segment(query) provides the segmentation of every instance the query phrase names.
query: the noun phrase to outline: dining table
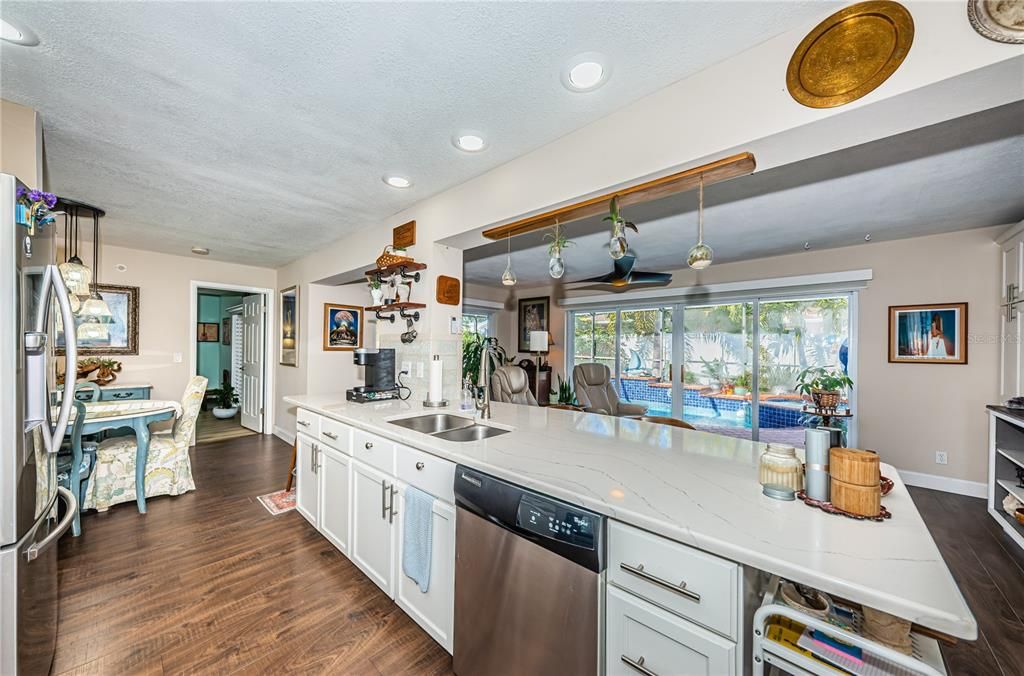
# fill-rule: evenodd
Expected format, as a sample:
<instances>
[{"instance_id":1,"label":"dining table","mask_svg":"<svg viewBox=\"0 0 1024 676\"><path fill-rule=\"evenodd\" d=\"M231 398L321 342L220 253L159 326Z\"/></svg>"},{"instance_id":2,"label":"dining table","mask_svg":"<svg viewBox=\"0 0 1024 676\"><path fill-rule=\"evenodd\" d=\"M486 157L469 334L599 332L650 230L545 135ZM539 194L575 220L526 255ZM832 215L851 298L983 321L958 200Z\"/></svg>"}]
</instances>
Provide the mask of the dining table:
<instances>
[{"instance_id":1,"label":"dining table","mask_svg":"<svg viewBox=\"0 0 1024 676\"><path fill-rule=\"evenodd\" d=\"M108 401L80 403L86 414L81 425L77 424L79 406L73 407L67 430L71 438L72 460L69 476L69 489L76 497L80 496L82 462L83 458L82 437L106 431L128 428L134 432L136 439L135 483L137 510L143 514L147 511L145 497L145 474L151 435L149 427L152 423L176 419L182 412L181 404L177 401L163 400L138 400L134 401ZM77 537L81 533L80 516L76 514L72 527L73 535ZM54 417L58 410L54 407Z\"/></svg>"}]
</instances>

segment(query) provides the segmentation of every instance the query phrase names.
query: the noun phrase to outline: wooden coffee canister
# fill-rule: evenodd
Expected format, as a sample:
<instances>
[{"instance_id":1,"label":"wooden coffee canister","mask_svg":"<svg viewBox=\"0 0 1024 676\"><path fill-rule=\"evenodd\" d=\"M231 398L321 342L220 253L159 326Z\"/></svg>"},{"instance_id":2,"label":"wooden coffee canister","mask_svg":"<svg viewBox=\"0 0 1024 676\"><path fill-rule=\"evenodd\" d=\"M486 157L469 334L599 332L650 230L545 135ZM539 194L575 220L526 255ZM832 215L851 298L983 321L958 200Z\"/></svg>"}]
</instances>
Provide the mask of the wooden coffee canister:
<instances>
[{"instance_id":1,"label":"wooden coffee canister","mask_svg":"<svg viewBox=\"0 0 1024 676\"><path fill-rule=\"evenodd\" d=\"M879 458L875 452L837 447L830 449L831 501L834 506L849 513L871 517L877 516L881 510L881 496Z\"/></svg>"}]
</instances>

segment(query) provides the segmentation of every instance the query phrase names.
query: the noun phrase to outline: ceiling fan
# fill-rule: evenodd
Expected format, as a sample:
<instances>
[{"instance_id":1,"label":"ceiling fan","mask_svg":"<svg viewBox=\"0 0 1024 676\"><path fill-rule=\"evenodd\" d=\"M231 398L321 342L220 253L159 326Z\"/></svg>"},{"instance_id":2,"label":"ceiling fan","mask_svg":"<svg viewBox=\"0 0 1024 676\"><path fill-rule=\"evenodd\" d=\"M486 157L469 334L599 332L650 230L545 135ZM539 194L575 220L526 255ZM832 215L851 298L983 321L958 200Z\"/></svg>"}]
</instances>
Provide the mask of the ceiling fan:
<instances>
[{"instance_id":1,"label":"ceiling fan","mask_svg":"<svg viewBox=\"0 0 1024 676\"><path fill-rule=\"evenodd\" d=\"M635 270L636 259L634 255L626 254L621 258L613 260L613 271L605 275L581 280L573 283L589 283L590 286L578 287L584 289L607 290L610 285L614 289L622 289L626 287L651 286L664 286L671 282L673 276L669 273L663 273Z\"/></svg>"}]
</instances>

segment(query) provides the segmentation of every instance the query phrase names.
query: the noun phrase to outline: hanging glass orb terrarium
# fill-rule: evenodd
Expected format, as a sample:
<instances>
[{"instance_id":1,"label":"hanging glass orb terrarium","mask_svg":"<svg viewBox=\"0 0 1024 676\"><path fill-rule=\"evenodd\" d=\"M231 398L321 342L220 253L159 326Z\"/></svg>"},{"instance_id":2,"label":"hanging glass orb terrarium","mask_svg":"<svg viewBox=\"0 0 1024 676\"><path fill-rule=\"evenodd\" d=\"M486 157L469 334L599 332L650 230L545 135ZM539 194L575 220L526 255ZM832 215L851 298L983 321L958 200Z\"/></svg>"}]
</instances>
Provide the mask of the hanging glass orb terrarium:
<instances>
[{"instance_id":1,"label":"hanging glass orb terrarium","mask_svg":"<svg viewBox=\"0 0 1024 676\"><path fill-rule=\"evenodd\" d=\"M698 242L690 249L687 261L689 266L694 269L701 270L705 269L711 265L713 261L713 250L703 242L704 226L703 176L701 173L699 187L698 228Z\"/></svg>"},{"instance_id":2,"label":"hanging glass orb terrarium","mask_svg":"<svg viewBox=\"0 0 1024 676\"><path fill-rule=\"evenodd\" d=\"M559 279L564 275L565 269L565 264L562 256L562 252L566 247L570 246L574 243L567 239L562 232L560 224L556 223L551 233L545 234L544 238L552 240L548 248L549 258L548 269L550 277L555 279Z\"/></svg>"},{"instance_id":3,"label":"hanging glass orb terrarium","mask_svg":"<svg viewBox=\"0 0 1024 676\"><path fill-rule=\"evenodd\" d=\"M608 246L610 255L613 259L618 260L624 257L628 250L629 246L625 236L625 229L630 228L635 232L639 232L635 224L624 219L621 215L616 196L611 199L609 207L609 215L603 219L612 223L612 229Z\"/></svg>"}]
</instances>

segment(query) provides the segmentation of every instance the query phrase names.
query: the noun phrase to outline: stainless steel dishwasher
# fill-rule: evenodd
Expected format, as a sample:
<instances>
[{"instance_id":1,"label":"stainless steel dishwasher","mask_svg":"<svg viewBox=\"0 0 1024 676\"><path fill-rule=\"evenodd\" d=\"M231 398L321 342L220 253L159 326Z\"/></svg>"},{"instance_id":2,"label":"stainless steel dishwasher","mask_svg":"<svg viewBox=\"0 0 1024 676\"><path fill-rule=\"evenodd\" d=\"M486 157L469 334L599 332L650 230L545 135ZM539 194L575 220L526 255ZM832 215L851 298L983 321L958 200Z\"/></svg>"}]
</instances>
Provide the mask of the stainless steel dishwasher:
<instances>
[{"instance_id":1,"label":"stainless steel dishwasher","mask_svg":"<svg viewBox=\"0 0 1024 676\"><path fill-rule=\"evenodd\" d=\"M597 674L600 662L599 639L601 632L601 573L604 567L604 517L593 512L562 502L459 465L455 473L456 521L456 551L453 665L457 676L544 675L577 676Z\"/></svg>"}]
</instances>

